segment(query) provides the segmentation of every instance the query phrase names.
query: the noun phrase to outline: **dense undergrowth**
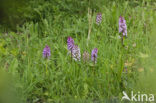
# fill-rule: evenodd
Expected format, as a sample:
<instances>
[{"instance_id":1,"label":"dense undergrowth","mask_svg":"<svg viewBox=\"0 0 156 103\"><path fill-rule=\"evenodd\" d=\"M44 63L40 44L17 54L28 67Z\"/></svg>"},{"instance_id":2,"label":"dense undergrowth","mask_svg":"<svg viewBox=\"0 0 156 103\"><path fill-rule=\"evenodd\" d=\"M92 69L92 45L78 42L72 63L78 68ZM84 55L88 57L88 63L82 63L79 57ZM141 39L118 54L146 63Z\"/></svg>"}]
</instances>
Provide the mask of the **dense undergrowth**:
<instances>
[{"instance_id":1,"label":"dense undergrowth","mask_svg":"<svg viewBox=\"0 0 156 103\"><path fill-rule=\"evenodd\" d=\"M23 103L61 103L100 102L120 102L122 95L122 91L127 91L128 94L132 90L137 89L136 85L139 79L140 72L147 71L143 64L151 53L151 49L150 44L153 27L155 20L154 2L142 1L144 2L137 1L133 2L129 1L116 1L112 2L106 1L101 3L102 0L98 3L85 1L82 0L78 2L73 0L62 1L56 0L52 1L48 0L46 1L42 0L36 1L30 0L30 5L25 8L27 11L23 18L22 22L18 24L16 28L8 30L1 24L0 43L0 69L8 75L2 76L2 83L0 83L1 88L8 88L4 85L7 80L12 85L11 93L16 94L16 100L17 100ZM71 61L70 55L68 55L67 44L67 37L70 36L74 39L76 44L80 47L81 55L86 51L91 55L91 50L98 47L98 55L96 64L90 61L84 63L81 56L81 61ZM128 37L124 39L124 48L121 44L120 35L118 32L118 20L121 15L126 19L128 35ZM51 55L49 61L42 57L42 52L46 44L51 48ZM102 13L102 21L100 25L96 25L96 14L100 12ZM88 17L91 16L92 27L89 27ZM90 34L90 38L88 41L88 31L91 30ZM87 12L91 10L91 14ZM10 92L10 89L5 91ZM10 98L11 101L14 98Z\"/></svg>"}]
</instances>

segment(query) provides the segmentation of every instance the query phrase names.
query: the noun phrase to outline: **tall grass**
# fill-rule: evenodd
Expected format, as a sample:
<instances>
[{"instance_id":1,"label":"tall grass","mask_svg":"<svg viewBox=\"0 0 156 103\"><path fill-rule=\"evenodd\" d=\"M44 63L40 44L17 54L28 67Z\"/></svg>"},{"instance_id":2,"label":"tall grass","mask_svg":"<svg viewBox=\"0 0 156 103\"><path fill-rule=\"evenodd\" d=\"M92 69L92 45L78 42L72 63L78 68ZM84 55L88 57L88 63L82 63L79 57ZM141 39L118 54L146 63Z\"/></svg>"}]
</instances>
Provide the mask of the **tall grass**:
<instances>
[{"instance_id":1,"label":"tall grass","mask_svg":"<svg viewBox=\"0 0 156 103\"><path fill-rule=\"evenodd\" d=\"M113 2L111 6L107 6L103 5L101 10L102 16L102 22L100 25L96 25L96 12L93 12L92 17L93 24L91 29L90 38L87 46L88 29L90 29L88 25L88 18L87 11L84 17L70 16L72 17L65 17L65 21L61 15L54 16L55 20L50 14L45 18L40 19L43 22L26 22L22 27L18 27L17 32L1 33L0 42L0 68L8 73L13 78L15 93L20 99L23 103L50 103L52 102L57 103L82 102L86 103L95 102L111 102L115 101L120 102L122 95L122 91L127 91L128 93L135 88L137 83L139 79L140 71L139 71L142 66L144 56L149 53L150 49L149 46L152 23L155 19L155 11L151 8L154 6L150 5L139 4L139 6L132 6L131 2L126 1L120 4ZM70 36L74 39L76 44L81 48L81 56L84 51L88 51L91 55L91 50L98 47L98 56L96 65L90 61L85 64L81 58L81 62L71 61L70 55L68 55L67 44L67 37ZM124 38L124 42L125 48L121 44L121 40L117 37L121 34L118 33L118 20L120 15L124 16L127 22L128 38ZM51 56L49 60L45 60L42 56L42 52L46 44L51 48ZM62 21L60 20L64 20L61 24L56 22Z\"/></svg>"}]
</instances>

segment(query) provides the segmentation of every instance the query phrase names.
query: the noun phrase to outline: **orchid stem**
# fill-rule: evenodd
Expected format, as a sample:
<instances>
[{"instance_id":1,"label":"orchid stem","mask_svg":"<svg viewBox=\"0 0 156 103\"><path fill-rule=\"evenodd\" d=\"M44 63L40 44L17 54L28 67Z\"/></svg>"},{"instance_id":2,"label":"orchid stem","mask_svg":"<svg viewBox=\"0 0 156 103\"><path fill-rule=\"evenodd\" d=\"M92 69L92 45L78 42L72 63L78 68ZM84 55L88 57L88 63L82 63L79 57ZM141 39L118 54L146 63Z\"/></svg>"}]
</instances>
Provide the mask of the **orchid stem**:
<instances>
[{"instance_id":1,"label":"orchid stem","mask_svg":"<svg viewBox=\"0 0 156 103\"><path fill-rule=\"evenodd\" d=\"M72 61L72 49L71 51L71 63Z\"/></svg>"},{"instance_id":2,"label":"orchid stem","mask_svg":"<svg viewBox=\"0 0 156 103\"><path fill-rule=\"evenodd\" d=\"M46 76L48 74L47 65L47 60L46 63Z\"/></svg>"},{"instance_id":3,"label":"orchid stem","mask_svg":"<svg viewBox=\"0 0 156 103\"><path fill-rule=\"evenodd\" d=\"M121 40L122 46L124 46L123 37L123 36L122 34Z\"/></svg>"}]
</instances>

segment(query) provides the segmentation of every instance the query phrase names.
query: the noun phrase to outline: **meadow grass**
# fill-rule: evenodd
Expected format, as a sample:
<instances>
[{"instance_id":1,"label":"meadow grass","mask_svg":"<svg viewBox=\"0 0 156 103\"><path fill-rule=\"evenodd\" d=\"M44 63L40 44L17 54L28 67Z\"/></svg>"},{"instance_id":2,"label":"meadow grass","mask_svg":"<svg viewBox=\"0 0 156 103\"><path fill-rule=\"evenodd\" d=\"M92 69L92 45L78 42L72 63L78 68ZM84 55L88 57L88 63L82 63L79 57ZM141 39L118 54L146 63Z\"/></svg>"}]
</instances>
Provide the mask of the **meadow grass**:
<instances>
[{"instance_id":1,"label":"meadow grass","mask_svg":"<svg viewBox=\"0 0 156 103\"><path fill-rule=\"evenodd\" d=\"M91 29L90 38L87 46L88 28L88 17L87 12L85 17L72 17L65 20L62 25L60 24L52 24L52 18L43 19L43 24L30 22L25 23L22 27L18 27L17 33L10 31L6 33L2 32L0 35L0 69L8 73L14 87L15 92L22 102L23 103L71 103L87 103L97 102L106 103L121 102L120 100L122 96L122 91L126 91L128 93L135 88L137 91L138 87L136 85L139 79L140 72L146 71L144 64L146 60L151 53L150 45L153 23L155 20L155 11L153 11L153 6L140 4L139 6L131 6L129 2L124 2L121 6L114 3L109 7L103 6L101 11L102 15L102 21L99 26L96 23L96 11L92 16L93 25ZM67 44L67 36L71 36L79 47L82 55L84 51L88 51L91 59L91 50L98 47L98 52L97 63L94 65L93 61L83 62L82 57L81 56L81 61L71 61L70 55L68 55ZM124 47L122 46L121 41L122 40L117 37L121 35L118 32L118 21L121 14L126 20L127 25L128 37L124 39ZM42 53L46 44L51 48L51 55L49 60L43 58ZM40 35L40 28L42 25L44 31Z\"/></svg>"}]
</instances>

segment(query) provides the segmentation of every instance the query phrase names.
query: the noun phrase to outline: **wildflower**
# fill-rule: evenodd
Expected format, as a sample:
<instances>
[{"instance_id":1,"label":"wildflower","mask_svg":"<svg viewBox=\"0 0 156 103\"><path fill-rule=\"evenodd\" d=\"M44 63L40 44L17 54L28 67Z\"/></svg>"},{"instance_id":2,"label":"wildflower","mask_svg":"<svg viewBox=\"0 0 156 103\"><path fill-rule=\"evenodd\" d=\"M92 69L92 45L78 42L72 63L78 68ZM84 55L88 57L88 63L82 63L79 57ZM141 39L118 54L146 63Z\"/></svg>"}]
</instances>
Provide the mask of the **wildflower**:
<instances>
[{"instance_id":1,"label":"wildflower","mask_svg":"<svg viewBox=\"0 0 156 103\"><path fill-rule=\"evenodd\" d=\"M124 35L122 36L127 36L127 30L126 19L125 21L124 17L120 16L119 21L119 33L122 33Z\"/></svg>"},{"instance_id":2,"label":"wildflower","mask_svg":"<svg viewBox=\"0 0 156 103\"><path fill-rule=\"evenodd\" d=\"M102 19L102 14L100 13L98 13L96 17L96 24L100 25L99 24L101 23Z\"/></svg>"},{"instance_id":3,"label":"wildflower","mask_svg":"<svg viewBox=\"0 0 156 103\"><path fill-rule=\"evenodd\" d=\"M96 48L95 47L92 51L91 56L91 60L94 61L95 64L97 60L97 57L98 49Z\"/></svg>"},{"instance_id":4,"label":"wildflower","mask_svg":"<svg viewBox=\"0 0 156 103\"><path fill-rule=\"evenodd\" d=\"M47 44L43 50L43 56L44 58L48 58L52 55L51 54L50 48Z\"/></svg>"},{"instance_id":5,"label":"wildflower","mask_svg":"<svg viewBox=\"0 0 156 103\"><path fill-rule=\"evenodd\" d=\"M72 49L72 56L75 61L80 61L81 56L80 52L80 48L76 45L74 45Z\"/></svg>"},{"instance_id":6,"label":"wildflower","mask_svg":"<svg viewBox=\"0 0 156 103\"><path fill-rule=\"evenodd\" d=\"M89 56L90 56L88 52L85 51L83 54L83 60L85 61L89 61Z\"/></svg>"},{"instance_id":7,"label":"wildflower","mask_svg":"<svg viewBox=\"0 0 156 103\"><path fill-rule=\"evenodd\" d=\"M67 42L68 50L71 51L74 45L74 40L70 37L68 37Z\"/></svg>"}]
</instances>

